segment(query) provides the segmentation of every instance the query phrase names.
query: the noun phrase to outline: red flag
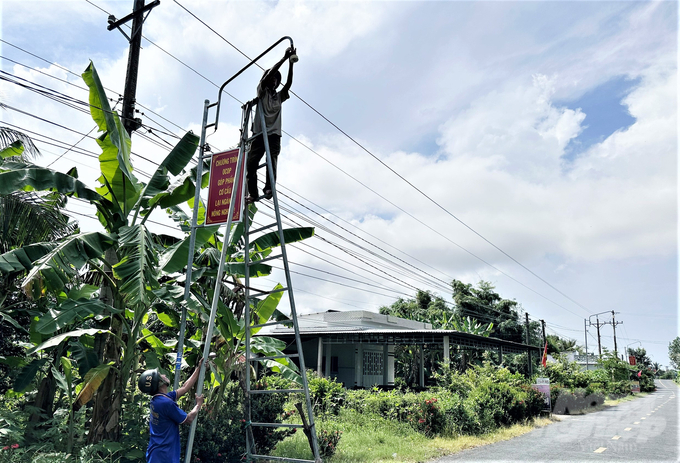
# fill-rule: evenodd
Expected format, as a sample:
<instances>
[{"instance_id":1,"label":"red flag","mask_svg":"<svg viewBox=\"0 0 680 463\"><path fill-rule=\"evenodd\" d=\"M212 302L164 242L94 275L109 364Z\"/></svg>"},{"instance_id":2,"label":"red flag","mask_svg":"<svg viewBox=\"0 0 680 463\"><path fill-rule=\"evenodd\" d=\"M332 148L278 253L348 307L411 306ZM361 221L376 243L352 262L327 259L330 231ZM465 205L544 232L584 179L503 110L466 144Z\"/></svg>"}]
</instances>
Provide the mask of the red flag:
<instances>
[{"instance_id":1,"label":"red flag","mask_svg":"<svg viewBox=\"0 0 680 463\"><path fill-rule=\"evenodd\" d=\"M640 378L642 373L640 370L637 375L638 378Z\"/></svg>"},{"instance_id":2,"label":"red flag","mask_svg":"<svg viewBox=\"0 0 680 463\"><path fill-rule=\"evenodd\" d=\"M547 365L547 346L548 348L547 340L546 342L542 359L542 363L543 367L546 367Z\"/></svg>"}]
</instances>

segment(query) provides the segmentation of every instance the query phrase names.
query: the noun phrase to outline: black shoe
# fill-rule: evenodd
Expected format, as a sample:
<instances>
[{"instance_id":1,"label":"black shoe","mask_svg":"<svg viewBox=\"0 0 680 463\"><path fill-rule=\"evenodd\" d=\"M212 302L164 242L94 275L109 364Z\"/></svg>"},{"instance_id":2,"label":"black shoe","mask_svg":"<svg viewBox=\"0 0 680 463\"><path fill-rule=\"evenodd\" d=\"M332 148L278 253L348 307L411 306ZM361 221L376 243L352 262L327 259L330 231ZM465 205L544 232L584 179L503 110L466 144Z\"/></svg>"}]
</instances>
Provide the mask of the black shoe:
<instances>
[{"instance_id":1,"label":"black shoe","mask_svg":"<svg viewBox=\"0 0 680 463\"><path fill-rule=\"evenodd\" d=\"M263 198L269 200L267 199L271 199L273 195L272 192L272 190L264 190L264 194Z\"/></svg>"},{"instance_id":2,"label":"black shoe","mask_svg":"<svg viewBox=\"0 0 680 463\"><path fill-rule=\"evenodd\" d=\"M255 197L248 195L245 199L246 204L251 204L259 200L260 199L259 197Z\"/></svg>"}]
</instances>

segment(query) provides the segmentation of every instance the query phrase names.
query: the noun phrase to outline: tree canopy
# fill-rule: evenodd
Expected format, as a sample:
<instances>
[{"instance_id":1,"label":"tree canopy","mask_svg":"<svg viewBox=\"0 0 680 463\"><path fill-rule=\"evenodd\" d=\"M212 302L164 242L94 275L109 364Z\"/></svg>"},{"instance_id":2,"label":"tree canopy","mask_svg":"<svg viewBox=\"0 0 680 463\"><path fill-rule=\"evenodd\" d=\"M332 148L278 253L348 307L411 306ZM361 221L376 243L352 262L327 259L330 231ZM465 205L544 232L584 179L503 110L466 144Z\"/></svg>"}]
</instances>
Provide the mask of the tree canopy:
<instances>
[{"instance_id":1,"label":"tree canopy","mask_svg":"<svg viewBox=\"0 0 680 463\"><path fill-rule=\"evenodd\" d=\"M677 370L680 369L680 335L673 340L673 341L669 343L669 357L672 367Z\"/></svg>"}]
</instances>

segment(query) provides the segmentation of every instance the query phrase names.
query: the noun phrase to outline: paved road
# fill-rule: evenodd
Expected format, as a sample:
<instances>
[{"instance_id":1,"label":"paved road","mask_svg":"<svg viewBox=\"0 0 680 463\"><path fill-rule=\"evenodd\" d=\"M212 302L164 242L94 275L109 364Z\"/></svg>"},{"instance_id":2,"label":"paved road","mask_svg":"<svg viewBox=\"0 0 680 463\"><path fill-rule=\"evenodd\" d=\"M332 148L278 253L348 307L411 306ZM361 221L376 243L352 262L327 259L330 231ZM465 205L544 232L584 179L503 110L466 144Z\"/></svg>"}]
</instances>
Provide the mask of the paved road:
<instances>
[{"instance_id":1,"label":"paved road","mask_svg":"<svg viewBox=\"0 0 680 463\"><path fill-rule=\"evenodd\" d=\"M468 450L437 460L436 463L467 461L519 461L524 462L565 461L571 462L588 461L677 462L680 455L678 447L679 441L678 386L671 380L656 380L657 391L645 397L586 415L567 416L563 421L555 423L510 440Z\"/></svg>"}]
</instances>

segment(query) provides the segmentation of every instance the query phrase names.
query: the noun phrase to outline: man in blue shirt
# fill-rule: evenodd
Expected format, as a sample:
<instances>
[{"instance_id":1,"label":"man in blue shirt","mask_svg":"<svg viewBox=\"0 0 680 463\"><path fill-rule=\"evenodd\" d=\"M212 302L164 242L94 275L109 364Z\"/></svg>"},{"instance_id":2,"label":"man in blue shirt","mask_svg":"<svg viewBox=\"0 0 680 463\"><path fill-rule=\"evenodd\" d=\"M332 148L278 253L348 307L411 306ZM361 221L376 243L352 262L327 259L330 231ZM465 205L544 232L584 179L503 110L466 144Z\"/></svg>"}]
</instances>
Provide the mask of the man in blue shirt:
<instances>
[{"instance_id":1,"label":"man in blue shirt","mask_svg":"<svg viewBox=\"0 0 680 463\"><path fill-rule=\"evenodd\" d=\"M190 378L176 391L168 392L169 380L165 375L159 374L158 369L145 371L140 377L138 385L141 390L152 395L150 406L150 439L146 455L146 463L180 463L181 456L179 424L190 424L196 417L203 403L203 395L196 395L196 405L188 414L177 406L177 400L193 387L199 375L202 358Z\"/></svg>"}]
</instances>

